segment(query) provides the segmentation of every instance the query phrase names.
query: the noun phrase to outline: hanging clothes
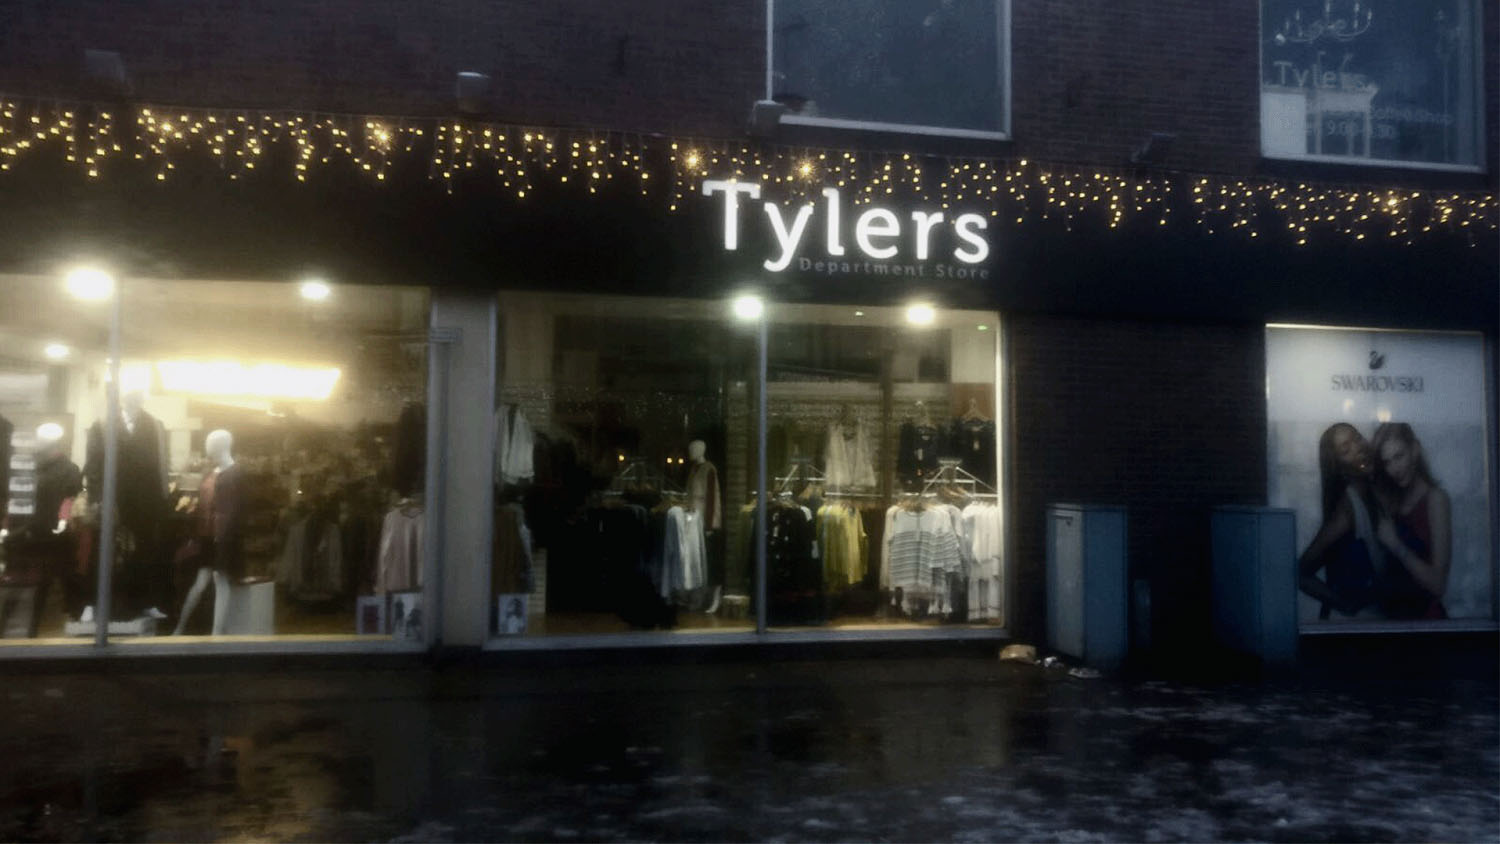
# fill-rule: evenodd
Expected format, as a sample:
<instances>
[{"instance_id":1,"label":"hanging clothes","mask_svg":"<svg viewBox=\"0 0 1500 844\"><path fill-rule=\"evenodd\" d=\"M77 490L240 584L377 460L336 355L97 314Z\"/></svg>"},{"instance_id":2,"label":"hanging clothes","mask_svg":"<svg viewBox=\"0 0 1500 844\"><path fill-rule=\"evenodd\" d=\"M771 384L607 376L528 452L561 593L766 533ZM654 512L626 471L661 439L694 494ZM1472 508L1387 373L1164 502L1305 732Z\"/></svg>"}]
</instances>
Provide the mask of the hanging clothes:
<instances>
[{"instance_id":1,"label":"hanging clothes","mask_svg":"<svg viewBox=\"0 0 1500 844\"><path fill-rule=\"evenodd\" d=\"M935 475L939 467L939 459L946 447L946 441L942 430L931 424L907 422L902 425L899 434L897 461L897 475L902 484L909 488L916 488Z\"/></svg>"},{"instance_id":2,"label":"hanging clothes","mask_svg":"<svg viewBox=\"0 0 1500 844\"><path fill-rule=\"evenodd\" d=\"M822 505L817 512L817 545L823 564L824 586L830 590L841 590L863 581L868 571L867 556L868 552L867 537L860 512L847 504L841 502Z\"/></svg>"},{"instance_id":3,"label":"hanging clothes","mask_svg":"<svg viewBox=\"0 0 1500 844\"><path fill-rule=\"evenodd\" d=\"M532 553L532 537L528 528L523 508L518 503L508 503L495 508L491 566L491 599L501 594L527 593L531 592L533 558Z\"/></svg>"},{"instance_id":4,"label":"hanging clothes","mask_svg":"<svg viewBox=\"0 0 1500 844\"><path fill-rule=\"evenodd\" d=\"M387 512L382 524L377 566L376 594L418 590L422 588L422 574L421 569L425 520L423 510L420 506L408 504L396 507Z\"/></svg>"},{"instance_id":5,"label":"hanging clothes","mask_svg":"<svg viewBox=\"0 0 1500 844\"><path fill-rule=\"evenodd\" d=\"M968 579L968 621L999 619L1003 618L1001 561L1003 552L1001 509L994 501L975 501L962 510L966 541L971 551L972 564Z\"/></svg>"},{"instance_id":6,"label":"hanging clothes","mask_svg":"<svg viewBox=\"0 0 1500 844\"><path fill-rule=\"evenodd\" d=\"M877 483L874 467L874 454L868 431L862 420L851 426L834 423L829 426L824 453L825 462L824 471L827 487L833 490L872 490Z\"/></svg>"},{"instance_id":7,"label":"hanging clothes","mask_svg":"<svg viewBox=\"0 0 1500 844\"><path fill-rule=\"evenodd\" d=\"M991 488L996 488L996 428L994 422L986 419L969 419L959 418L952 421L946 436L947 455L960 459L962 468Z\"/></svg>"},{"instance_id":8,"label":"hanging clothes","mask_svg":"<svg viewBox=\"0 0 1500 844\"><path fill-rule=\"evenodd\" d=\"M707 554L704 518L699 514L674 505L663 514L663 529L661 533L660 570L655 579L662 599L685 599L688 592L702 588L707 580L706 570Z\"/></svg>"},{"instance_id":9,"label":"hanging clothes","mask_svg":"<svg viewBox=\"0 0 1500 844\"><path fill-rule=\"evenodd\" d=\"M312 513L294 523L288 532L276 578L293 598L306 601L325 600L343 594L345 587L345 573L341 532L337 522L317 513Z\"/></svg>"},{"instance_id":10,"label":"hanging clothes","mask_svg":"<svg viewBox=\"0 0 1500 844\"><path fill-rule=\"evenodd\" d=\"M493 478L498 487L532 481L535 476L534 450L536 443L536 437L531 426L520 409L513 405L502 404L494 413L495 445Z\"/></svg>"},{"instance_id":11,"label":"hanging clothes","mask_svg":"<svg viewBox=\"0 0 1500 844\"><path fill-rule=\"evenodd\" d=\"M817 557L816 526L813 514L808 508L780 501L771 503L767 511L768 530L766 535L768 612L768 622L775 624L817 624L823 617L823 573ZM755 546L751 541L752 572Z\"/></svg>"},{"instance_id":12,"label":"hanging clothes","mask_svg":"<svg viewBox=\"0 0 1500 844\"><path fill-rule=\"evenodd\" d=\"M421 493L425 475L426 422L424 405L414 402L409 402L403 406L396 422L392 455L392 484L397 494L403 497L412 497Z\"/></svg>"},{"instance_id":13,"label":"hanging clothes","mask_svg":"<svg viewBox=\"0 0 1500 844\"><path fill-rule=\"evenodd\" d=\"M964 573L966 553L961 543L962 515L952 505L933 505L920 510L912 510L897 506L888 511L887 551L882 582L893 591L892 600L909 614L944 614L952 610L950 575Z\"/></svg>"}]
</instances>

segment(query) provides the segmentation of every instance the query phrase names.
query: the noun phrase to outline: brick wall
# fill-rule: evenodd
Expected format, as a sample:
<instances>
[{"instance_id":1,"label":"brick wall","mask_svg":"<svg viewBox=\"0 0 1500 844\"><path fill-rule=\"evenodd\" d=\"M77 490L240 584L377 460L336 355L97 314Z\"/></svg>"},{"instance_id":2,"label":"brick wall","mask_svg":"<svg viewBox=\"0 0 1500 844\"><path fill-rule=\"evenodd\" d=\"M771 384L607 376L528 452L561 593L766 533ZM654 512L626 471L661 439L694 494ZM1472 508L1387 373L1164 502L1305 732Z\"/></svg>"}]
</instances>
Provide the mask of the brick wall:
<instances>
[{"instance_id":1,"label":"brick wall","mask_svg":"<svg viewBox=\"0 0 1500 844\"><path fill-rule=\"evenodd\" d=\"M1155 645L1169 649L1209 637L1209 508L1223 504L1263 504L1266 495L1264 365L1263 329L1257 326L1127 322L1021 315L1007 318L1007 355L1012 425L1006 451L1012 480L1013 580L1018 617L1012 631L1035 642L1045 635L1045 507L1054 502L1128 505L1129 554L1133 578L1147 577L1152 587Z\"/></svg>"},{"instance_id":2,"label":"brick wall","mask_svg":"<svg viewBox=\"0 0 1500 844\"><path fill-rule=\"evenodd\" d=\"M451 112L455 73L471 69L493 75L495 116L507 121L726 137L742 136L751 103L763 94L765 0L555 0L541 4L511 0L91 0L0 0L0 92L76 96L83 49L111 49L123 53L142 100L193 106L258 107L427 115ZM1258 169L1258 4L1168 0L1013 0L1013 143L993 150L1051 160L1120 165L1151 131L1175 133L1172 167L1247 174ZM1497 85L1500 15L1487 15L1485 36L1489 138L1496 138ZM1496 144L1489 143L1490 173L1495 173ZM933 141L917 139L908 143L919 150Z\"/></svg>"}]
</instances>

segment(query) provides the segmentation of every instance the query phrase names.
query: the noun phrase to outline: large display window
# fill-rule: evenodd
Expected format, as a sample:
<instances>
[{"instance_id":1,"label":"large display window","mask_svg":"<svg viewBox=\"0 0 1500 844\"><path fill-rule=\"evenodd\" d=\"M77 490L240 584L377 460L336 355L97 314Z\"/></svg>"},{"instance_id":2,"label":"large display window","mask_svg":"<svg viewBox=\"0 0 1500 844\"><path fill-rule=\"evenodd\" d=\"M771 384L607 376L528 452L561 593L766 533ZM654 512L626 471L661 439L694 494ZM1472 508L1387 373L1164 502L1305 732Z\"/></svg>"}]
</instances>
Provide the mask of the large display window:
<instances>
[{"instance_id":1,"label":"large display window","mask_svg":"<svg viewBox=\"0 0 1500 844\"><path fill-rule=\"evenodd\" d=\"M3 354L0 413L11 421L4 581L15 599L6 612L28 608L33 620L25 636L78 641L97 637L97 620L107 616L110 642L211 641L227 637L291 635L342 637L368 635L424 642L422 576L427 294L421 289L303 283L113 280L97 276L101 289L82 296L63 279L9 278L0 289ZM105 508L110 408L116 406L113 507ZM119 296L119 365L110 366L109 313ZM100 581L109 587L106 607L97 600ZM107 554L104 522L113 521Z\"/></svg>"},{"instance_id":2,"label":"large display window","mask_svg":"<svg viewBox=\"0 0 1500 844\"><path fill-rule=\"evenodd\" d=\"M1004 624L1004 532L997 418L998 318L994 313L935 309L775 304L766 308L765 429L759 429L760 374L756 331L731 317L729 302L509 293L500 296L491 631L498 636L613 633L640 630L754 632L760 616L771 630L815 625L854 630ZM758 456L764 442L766 465L764 582L758 581Z\"/></svg>"}]
</instances>

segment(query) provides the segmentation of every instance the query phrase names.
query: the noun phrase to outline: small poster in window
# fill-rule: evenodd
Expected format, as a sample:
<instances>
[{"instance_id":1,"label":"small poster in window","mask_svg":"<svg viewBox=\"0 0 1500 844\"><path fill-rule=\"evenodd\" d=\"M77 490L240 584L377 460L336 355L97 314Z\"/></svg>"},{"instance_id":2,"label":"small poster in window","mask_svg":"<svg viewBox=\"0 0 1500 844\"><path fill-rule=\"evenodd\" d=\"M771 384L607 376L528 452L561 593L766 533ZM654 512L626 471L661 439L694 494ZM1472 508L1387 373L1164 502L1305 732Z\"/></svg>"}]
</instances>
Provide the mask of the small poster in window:
<instances>
[{"instance_id":1,"label":"small poster in window","mask_svg":"<svg viewBox=\"0 0 1500 844\"><path fill-rule=\"evenodd\" d=\"M497 601L498 632L502 635L520 635L526 633L528 611L529 595L524 593L509 593L499 595Z\"/></svg>"},{"instance_id":2,"label":"small poster in window","mask_svg":"<svg viewBox=\"0 0 1500 844\"><path fill-rule=\"evenodd\" d=\"M356 627L357 635L383 635L387 633L386 621L387 609L387 598L383 596L360 596L357 598Z\"/></svg>"},{"instance_id":3,"label":"small poster in window","mask_svg":"<svg viewBox=\"0 0 1500 844\"><path fill-rule=\"evenodd\" d=\"M390 595L390 634L397 641L420 642L424 640L422 600L422 594L418 592L401 592Z\"/></svg>"}]
</instances>

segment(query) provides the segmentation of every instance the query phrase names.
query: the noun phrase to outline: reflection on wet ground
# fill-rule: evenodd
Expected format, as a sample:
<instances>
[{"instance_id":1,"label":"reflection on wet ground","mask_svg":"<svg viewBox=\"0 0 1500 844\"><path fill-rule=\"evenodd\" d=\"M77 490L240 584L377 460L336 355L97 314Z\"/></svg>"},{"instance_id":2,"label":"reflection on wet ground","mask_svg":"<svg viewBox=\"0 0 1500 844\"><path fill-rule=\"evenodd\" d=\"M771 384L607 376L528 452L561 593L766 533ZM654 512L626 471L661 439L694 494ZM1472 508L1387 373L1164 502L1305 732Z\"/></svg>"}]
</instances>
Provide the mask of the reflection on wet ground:
<instances>
[{"instance_id":1,"label":"reflection on wet ground","mask_svg":"<svg viewBox=\"0 0 1500 844\"><path fill-rule=\"evenodd\" d=\"M1198 684L1074 679L1062 672L968 658L870 661L361 671L304 670L211 674L199 671L9 676L1 698L0 840L1017 840L1495 840L1500 833L1500 732L1494 676L1402 683L1284 681L1270 684Z\"/></svg>"}]
</instances>

